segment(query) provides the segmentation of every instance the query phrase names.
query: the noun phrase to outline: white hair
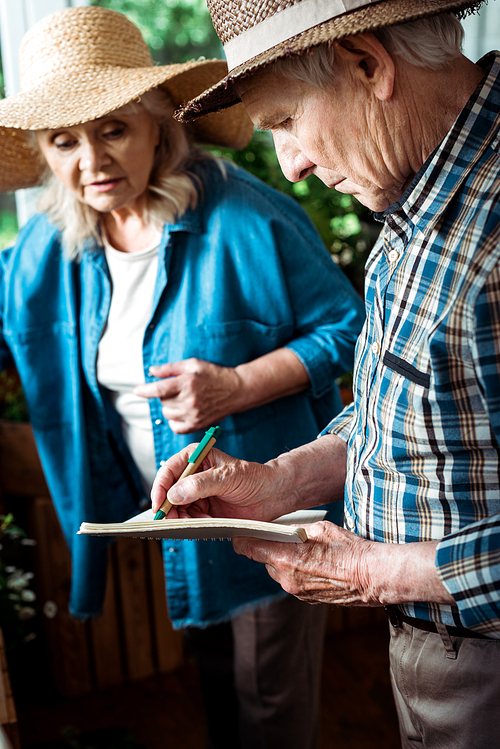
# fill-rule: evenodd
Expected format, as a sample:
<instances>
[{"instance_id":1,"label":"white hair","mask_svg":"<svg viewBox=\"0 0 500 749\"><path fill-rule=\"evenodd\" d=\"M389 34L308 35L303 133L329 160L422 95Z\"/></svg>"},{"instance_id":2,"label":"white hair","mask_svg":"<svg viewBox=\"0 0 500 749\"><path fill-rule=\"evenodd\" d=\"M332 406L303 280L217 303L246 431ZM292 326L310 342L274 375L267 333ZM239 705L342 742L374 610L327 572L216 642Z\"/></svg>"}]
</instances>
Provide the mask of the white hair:
<instances>
[{"instance_id":1,"label":"white hair","mask_svg":"<svg viewBox=\"0 0 500 749\"><path fill-rule=\"evenodd\" d=\"M415 21L379 29L373 32L389 53L412 65L431 70L438 70L448 65L461 54L464 34L463 27L455 14L444 13ZM310 49L309 53L279 59L272 63L272 71L290 79L300 80L310 84L317 88L331 88L337 68L334 45L329 42Z\"/></svg>"},{"instance_id":2,"label":"white hair","mask_svg":"<svg viewBox=\"0 0 500 749\"><path fill-rule=\"evenodd\" d=\"M210 154L196 149L185 127L172 118L173 106L167 94L162 89L153 89L134 101L110 114L119 116L135 114L146 109L160 127L160 141L157 147L148 185L143 197L143 215L146 222L152 224L161 232L165 223L172 223L188 209L196 206L202 187L200 180L187 170L193 162L212 158ZM71 259L77 259L81 254L87 241L93 239L102 244L99 225L100 213L89 205L80 201L47 167L44 179L44 189L37 206L39 211L46 213L62 232L63 245L66 253Z\"/></svg>"}]
</instances>

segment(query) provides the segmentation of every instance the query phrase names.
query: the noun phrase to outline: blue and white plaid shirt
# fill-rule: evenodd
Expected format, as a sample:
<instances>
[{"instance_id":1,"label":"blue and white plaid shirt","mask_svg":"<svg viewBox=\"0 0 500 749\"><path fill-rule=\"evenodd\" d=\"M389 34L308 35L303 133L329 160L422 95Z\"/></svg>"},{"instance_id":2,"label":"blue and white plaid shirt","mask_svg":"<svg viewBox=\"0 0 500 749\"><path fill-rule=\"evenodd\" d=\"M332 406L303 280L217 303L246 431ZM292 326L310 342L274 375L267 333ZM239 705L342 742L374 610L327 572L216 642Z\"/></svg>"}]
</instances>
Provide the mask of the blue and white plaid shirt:
<instances>
[{"instance_id":1,"label":"blue and white plaid shirt","mask_svg":"<svg viewBox=\"0 0 500 749\"><path fill-rule=\"evenodd\" d=\"M416 603L400 607L410 616L467 627L500 639L500 102L500 52L480 60L486 75L438 149L431 155L398 203L393 205L380 217L386 224L366 266L366 322L356 350L354 403L330 424L325 431L336 434L349 443L345 505L345 526L363 537L386 543L406 543L441 539L436 558L439 576L456 601L456 606Z\"/></svg>"}]
</instances>

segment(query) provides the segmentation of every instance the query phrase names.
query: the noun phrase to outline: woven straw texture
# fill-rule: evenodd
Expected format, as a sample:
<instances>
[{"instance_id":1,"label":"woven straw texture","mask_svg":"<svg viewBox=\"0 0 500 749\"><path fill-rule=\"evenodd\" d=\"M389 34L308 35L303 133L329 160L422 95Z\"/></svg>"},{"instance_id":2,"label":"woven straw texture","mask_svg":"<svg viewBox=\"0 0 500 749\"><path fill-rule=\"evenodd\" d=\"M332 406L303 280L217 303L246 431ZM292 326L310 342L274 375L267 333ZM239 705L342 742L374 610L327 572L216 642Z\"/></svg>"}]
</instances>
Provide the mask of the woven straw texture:
<instances>
[{"instance_id":1,"label":"woven straw texture","mask_svg":"<svg viewBox=\"0 0 500 749\"><path fill-rule=\"evenodd\" d=\"M4 192L38 184L42 170L40 160L36 158L23 131L69 127L101 117L140 97L146 91L161 86L167 90L176 107L212 86L228 72L226 62L217 60L192 61L182 64L154 66L149 50L138 28L123 15L109 9L94 7L81 7L59 11L44 18L32 27L24 37L20 50L21 92L0 101L0 190ZM235 112L220 112L205 118L190 128L197 142L240 148L247 144L253 133L253 127L241 104Z\"/></svg>"},{"instance_id":2,"label":"woven straw texture","mask_svg":"<svg viewBox=\"0 0 500 749\"><path fill-rule=\"evenodd\" d=\"M411 21L449 11L455 11L459 15L482 4L483 0L384 0L344 14L301 33L248 60L234 69L217 84L179 109L174 116L181 122L189 122L209 113L233 106L240 100L233 84L234 80L247 75L281 57L301 53L317 45L379 28ZM239 0L207 0L215 30L224 44L277 13L301 2L301 0L250 0L246 2Z\"/></svg>"}]
</instances>

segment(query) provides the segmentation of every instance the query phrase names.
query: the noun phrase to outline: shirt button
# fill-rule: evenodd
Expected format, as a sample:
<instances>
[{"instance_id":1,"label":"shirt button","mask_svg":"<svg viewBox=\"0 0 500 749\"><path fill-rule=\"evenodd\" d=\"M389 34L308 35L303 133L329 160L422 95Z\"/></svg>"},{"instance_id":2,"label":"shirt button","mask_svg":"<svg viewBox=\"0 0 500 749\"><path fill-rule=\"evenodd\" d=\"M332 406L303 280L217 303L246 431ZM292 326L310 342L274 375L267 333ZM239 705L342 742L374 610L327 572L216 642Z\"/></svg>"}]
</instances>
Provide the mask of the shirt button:
<instances>
[{"instance_id":1,"label":"shirt button","mask_svg":"<svg viewBox=\"0 0 500 749\"><path fill-rule=\"evenodd\" d=\"M399 253L395 250L391 250L388 255L389 262L392 263L396 262L399 258Z\"/></svg>"},{"instance_id":2,"label":"shirt button","mask_svg":"<svg viewBox=\"0 0 500 749\"><path fill-rule=\"evenodd\" d=\"M160 466L161 466L165 465L166 461L165 460L161 460L160 462Z\"/></svg>"},{"instance_id":3,"label":"shirt button","mask_svg":"<svg viewBox=\"0 0 500 749\"><path fill-rule=\"evenodd\" d=\"M175 547L171 547L167 550L171 553L174 553L176 551Z\"/></svg>"},{"instance_id":4,"label":"shirt button","mask_svg":"<svg viewBox=\"0 0 500 749\"><path fill-rule=\"evenodd\" d=\"M363 439L362 435L359 434L356 436L355 443L358 448L362 446L363 440Z\"/></svg>"},{"instance_id":5,"label":"shirt button","mask_svg":"<svg viewBox=\"0 0 500 749\"><path fill-rule=\"evenodd\" d=\"M376 355L379 353L380 349L379 343L376 341L374 341L372 345L372 352Z\"/></svg>"},{"instance_id":6,"label":"shirt button","mask_svg":"<svg viewBox=\"0 0 500 749\"><path fill-rule=\"evenodd\" d=\"M348 529L352 531L354 528L354 523L353 521L349 516L346 520L346 524L348 528Z\"/></svg>"},{"instance_id":7,"label":"shirt button","mask_svg":"<svg viewBox=\"0 0 500 749\"><path fill-rule=\"evenodd\" d=\"M156 419L155 422L156 425L159 425L163 423L162 419Z\"/></svg>"}]
</instances>

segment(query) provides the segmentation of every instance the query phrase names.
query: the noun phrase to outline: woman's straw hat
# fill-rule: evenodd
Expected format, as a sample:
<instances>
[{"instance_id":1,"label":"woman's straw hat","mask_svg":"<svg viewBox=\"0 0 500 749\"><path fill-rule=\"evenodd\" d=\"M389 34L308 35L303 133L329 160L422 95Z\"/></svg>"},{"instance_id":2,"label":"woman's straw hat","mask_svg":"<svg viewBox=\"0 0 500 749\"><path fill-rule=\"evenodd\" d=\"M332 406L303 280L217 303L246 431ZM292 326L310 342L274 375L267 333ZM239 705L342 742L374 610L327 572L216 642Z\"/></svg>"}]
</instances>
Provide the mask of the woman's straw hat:
<instances>
[{"instance_id":1,"label":"woman's straw hat","mask_svg":"<svg viewBox=\"0 0 500 749\"><path fill-rule=\"evenodd\" d=\"M174 116L181 122L191 121L203 115L221 110L232 106L241 101L232 82L279 58L302 53L317 45L387 26L403 23L446 12L455 12L460 16L481 5L484 0L246 0L207 0L214 26L223 45L228 64L229 74L216 84L178 110Z\"/></svg>"},{"instance_id":2,"label":"woman's straw hat","mask_svg":"<svg viewBox=\"0 0 500 749\"><path fill-rule=\"evenodd\" d=\"M227 71L226 62L218 60L202 60L163 66L154 66L149 50L138 28L121 13L98 7L76 7L62 10L44 17L27 32L20 47L21 92L0 101L0 192L33 186L39 183L42 167L24 131L68 127L99 118L139 98L144 93L156 87L166 88L175 107L195 96L221 79ZM193 126L193 136L199 142L238 148L244 147L252 137L253 127L241 104L238 110L211 115Z\"/></svg>"}]
</instances>

